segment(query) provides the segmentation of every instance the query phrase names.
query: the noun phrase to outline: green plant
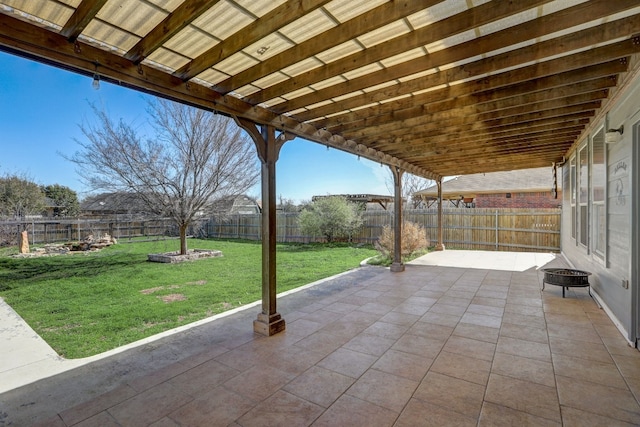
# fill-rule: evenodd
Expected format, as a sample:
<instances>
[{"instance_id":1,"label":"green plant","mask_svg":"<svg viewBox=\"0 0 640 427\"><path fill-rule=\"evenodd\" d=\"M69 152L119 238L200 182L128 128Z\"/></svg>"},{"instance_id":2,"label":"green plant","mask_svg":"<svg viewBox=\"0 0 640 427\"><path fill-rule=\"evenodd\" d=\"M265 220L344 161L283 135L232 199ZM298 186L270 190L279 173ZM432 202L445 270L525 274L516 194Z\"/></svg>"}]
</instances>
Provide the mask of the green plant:
<instances>
[{"instance_id":1,"label":"green plant","mask_svg":"<svg viewBox=\"0 0 640 427\"><path fill-rule=\"evenodd\" d=\"M44 210L45 204L45 195L36 183L25 177L17 175L6 175L0 178L0 216L16 218L22 218L28 215L40 214Z\"/></svg>"},{"instance_id":2,"label":"green plant","mask_svg":"<svg viewBox=\"0 0 640 427\"><path fill-rule=\"evenodd\" d=\"M54 204L52 208L53 212L53 216L77 216L80 212L80 205L78 200L77 193L68 187L58 184L42 186L42 191L44 192L45 196L52 200Z\"/></svg>"},{"instance_id":3,"label":"green plant","mask_svg":"<svg viewBox=\"0 0 640 427\"><path fill-rule=\"evenodd\" d=\"M299 223L302 233L309 236L324 236L329 243L335 240L346 239L363 224L363 220L357 204L348 202L344 197L335 196L324 197L319 198L308 205L300 214L299 219Z\"/></svg>"}]
</instances>

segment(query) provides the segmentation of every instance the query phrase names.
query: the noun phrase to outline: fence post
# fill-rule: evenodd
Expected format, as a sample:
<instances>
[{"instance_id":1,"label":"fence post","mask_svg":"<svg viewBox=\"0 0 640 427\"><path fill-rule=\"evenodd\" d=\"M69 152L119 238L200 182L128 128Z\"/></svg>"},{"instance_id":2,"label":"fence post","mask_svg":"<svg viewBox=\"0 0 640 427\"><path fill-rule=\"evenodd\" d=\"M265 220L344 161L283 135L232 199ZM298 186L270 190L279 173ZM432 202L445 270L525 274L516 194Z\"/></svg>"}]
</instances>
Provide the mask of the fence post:
<instances>
[{"instance_id":1,"label":"fence post","mask_svg":"<svg viewBox=\"0 0 640 427\"><path fill-rule=\"evenodd\" d=\"M495 248L497 252L499 244L498 231L498 212L496 209L495 214Z\"/></svg>"}]
</instances>

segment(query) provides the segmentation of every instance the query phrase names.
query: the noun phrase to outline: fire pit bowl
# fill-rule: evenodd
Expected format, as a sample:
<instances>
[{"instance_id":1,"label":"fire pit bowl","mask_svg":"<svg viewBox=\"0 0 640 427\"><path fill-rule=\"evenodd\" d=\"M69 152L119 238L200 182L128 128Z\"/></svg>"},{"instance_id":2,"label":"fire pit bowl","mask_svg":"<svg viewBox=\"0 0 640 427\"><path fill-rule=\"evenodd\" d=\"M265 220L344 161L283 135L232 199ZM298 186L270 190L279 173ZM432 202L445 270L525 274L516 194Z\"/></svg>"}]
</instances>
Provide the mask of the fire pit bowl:
<instances>
[{"instance_id":1,"label":"fire pit bowl","mask_svg":"<svg viewBox=\"0 0 640 427\"><path fill-rule=\"evenodd\" d=\"M546 268L541 270L544 272L543 285L542 290L544 291L545 283L562 287L562 291L563 299L565 296L565 289L572 287L588 287L589 294L591 297L590 288L588 277L592 273L580 270L561 268Z\"/></svg>"}]
</instances>

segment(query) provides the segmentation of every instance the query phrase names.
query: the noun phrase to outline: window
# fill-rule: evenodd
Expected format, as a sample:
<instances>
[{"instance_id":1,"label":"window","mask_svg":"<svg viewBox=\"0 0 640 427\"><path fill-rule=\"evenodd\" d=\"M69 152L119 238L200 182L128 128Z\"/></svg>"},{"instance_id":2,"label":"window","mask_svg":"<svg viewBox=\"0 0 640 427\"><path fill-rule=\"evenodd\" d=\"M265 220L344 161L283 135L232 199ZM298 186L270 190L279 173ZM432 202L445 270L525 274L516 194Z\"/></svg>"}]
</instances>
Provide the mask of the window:
<instances>
[{"instance_id":1,"label":"window","mask_svg":"<svg viewBox=\"0 0 640 427\"><path fill-rule=\"evenodd\" d=\"M579 241L581 245L588 246L588 199L589 177L589 169L588 148L587 144L579 150L579 156L578 160L579 164L579 186L578 197L579 211L578 213Z\"/></svg>"},{"instance_id":2,"label":"window","mask_svg":"<svg viewBox=\"0 0 640 427\"><path fill-rule=\"evenodd\" d=\"M577 192L576 177L576 158L574 154L570 160L569 176L570 182L569 189L570 189L569 193L571 208L571 237L576 240L576 196Z\"/></svg>"},{"instance_id":3,"label":"window","mask_svg":"<svg viewBox=\"0 0 640 427\"><path fill-rule=\"evenodd\" d=\"M608 182L607 177L607 146L605 142L605 129L601 128L579 147L570 158L568 171L564 172L564 183L569 187L564 199L571 207L571 237L590 254L603 260L606 258L607 232L607 212L606 195Z\"/></svg>"},{"instance_id":4,"label":"window","mask_svg":"<svg viewBox=\"0 0 640 427\"><path fill-rule=\"evenodd\" d=\"M593 228L592 237L593 251L599 256L603 258L604 256L606 241L606 226L605 203L606 168L605 157L604 128L597 132L592 139L592 176L591 176Z\"/></svg>"}]
</instances>

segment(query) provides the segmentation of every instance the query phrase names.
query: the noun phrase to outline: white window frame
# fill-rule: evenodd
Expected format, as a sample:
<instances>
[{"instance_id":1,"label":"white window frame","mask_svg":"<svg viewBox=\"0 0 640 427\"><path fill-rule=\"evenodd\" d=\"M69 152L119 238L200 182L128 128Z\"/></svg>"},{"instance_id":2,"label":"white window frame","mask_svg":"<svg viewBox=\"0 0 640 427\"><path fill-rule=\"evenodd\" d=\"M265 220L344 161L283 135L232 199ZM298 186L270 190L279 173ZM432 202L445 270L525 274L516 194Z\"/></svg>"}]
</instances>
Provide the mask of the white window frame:
<instances>
[{"instance_id":1,"label":"white window frame","mask_svg":"<svg viewBox=\"0 0 640 427\"><path fill-rule=\"evenodd\" d=\"M590 184L589 180L590 174L590 166L589 141L585 141L577 150L576 168L577 180L576 223L577 227L576 238L579 246L584 248L588 254L590 243L590 217L589 213L590 207ZM583 174L583 167L587 169Z\"/></svg>"},{"instance_id":2,"label":"white window frame","mask_svg":"<svg viewBox=\"0 0 640 427\"><path fill-rule=\"evenodd\" d=\"M571 156L569 162L569 196L571 211L571 237L577 245L577 209L576 205L577 197L577 168L576 170L577 155L575 151Z\"/></svg>"},{"instance_id":3,"label":"white window frame","mask_svg":"<svg viewBox=\"0 0 640 427\"><path fill-rule=\"evenodd\" d=\"M607 216L606 212L607 186L607 149L605 141L605 132L604 127L595 131L590 139L590 166L589 164L590 175L589 184L590 182L589 194L591 209L590 208L591 238L591 249L596 258L604 262L606 257L607 237ZM601 140L603 156L601 168L602 196L602 200L596 200L594 180L594 176L597 171L594 162L594 144L596 140L596 136L601 133ZM602 248L597 247L600 237L602 238ZM599 222L597 212L599 208L602 215ZM599 236L601 230L603 236ZM602 229L598 230L599 225Z\"/></svg>"}]
</instances>

